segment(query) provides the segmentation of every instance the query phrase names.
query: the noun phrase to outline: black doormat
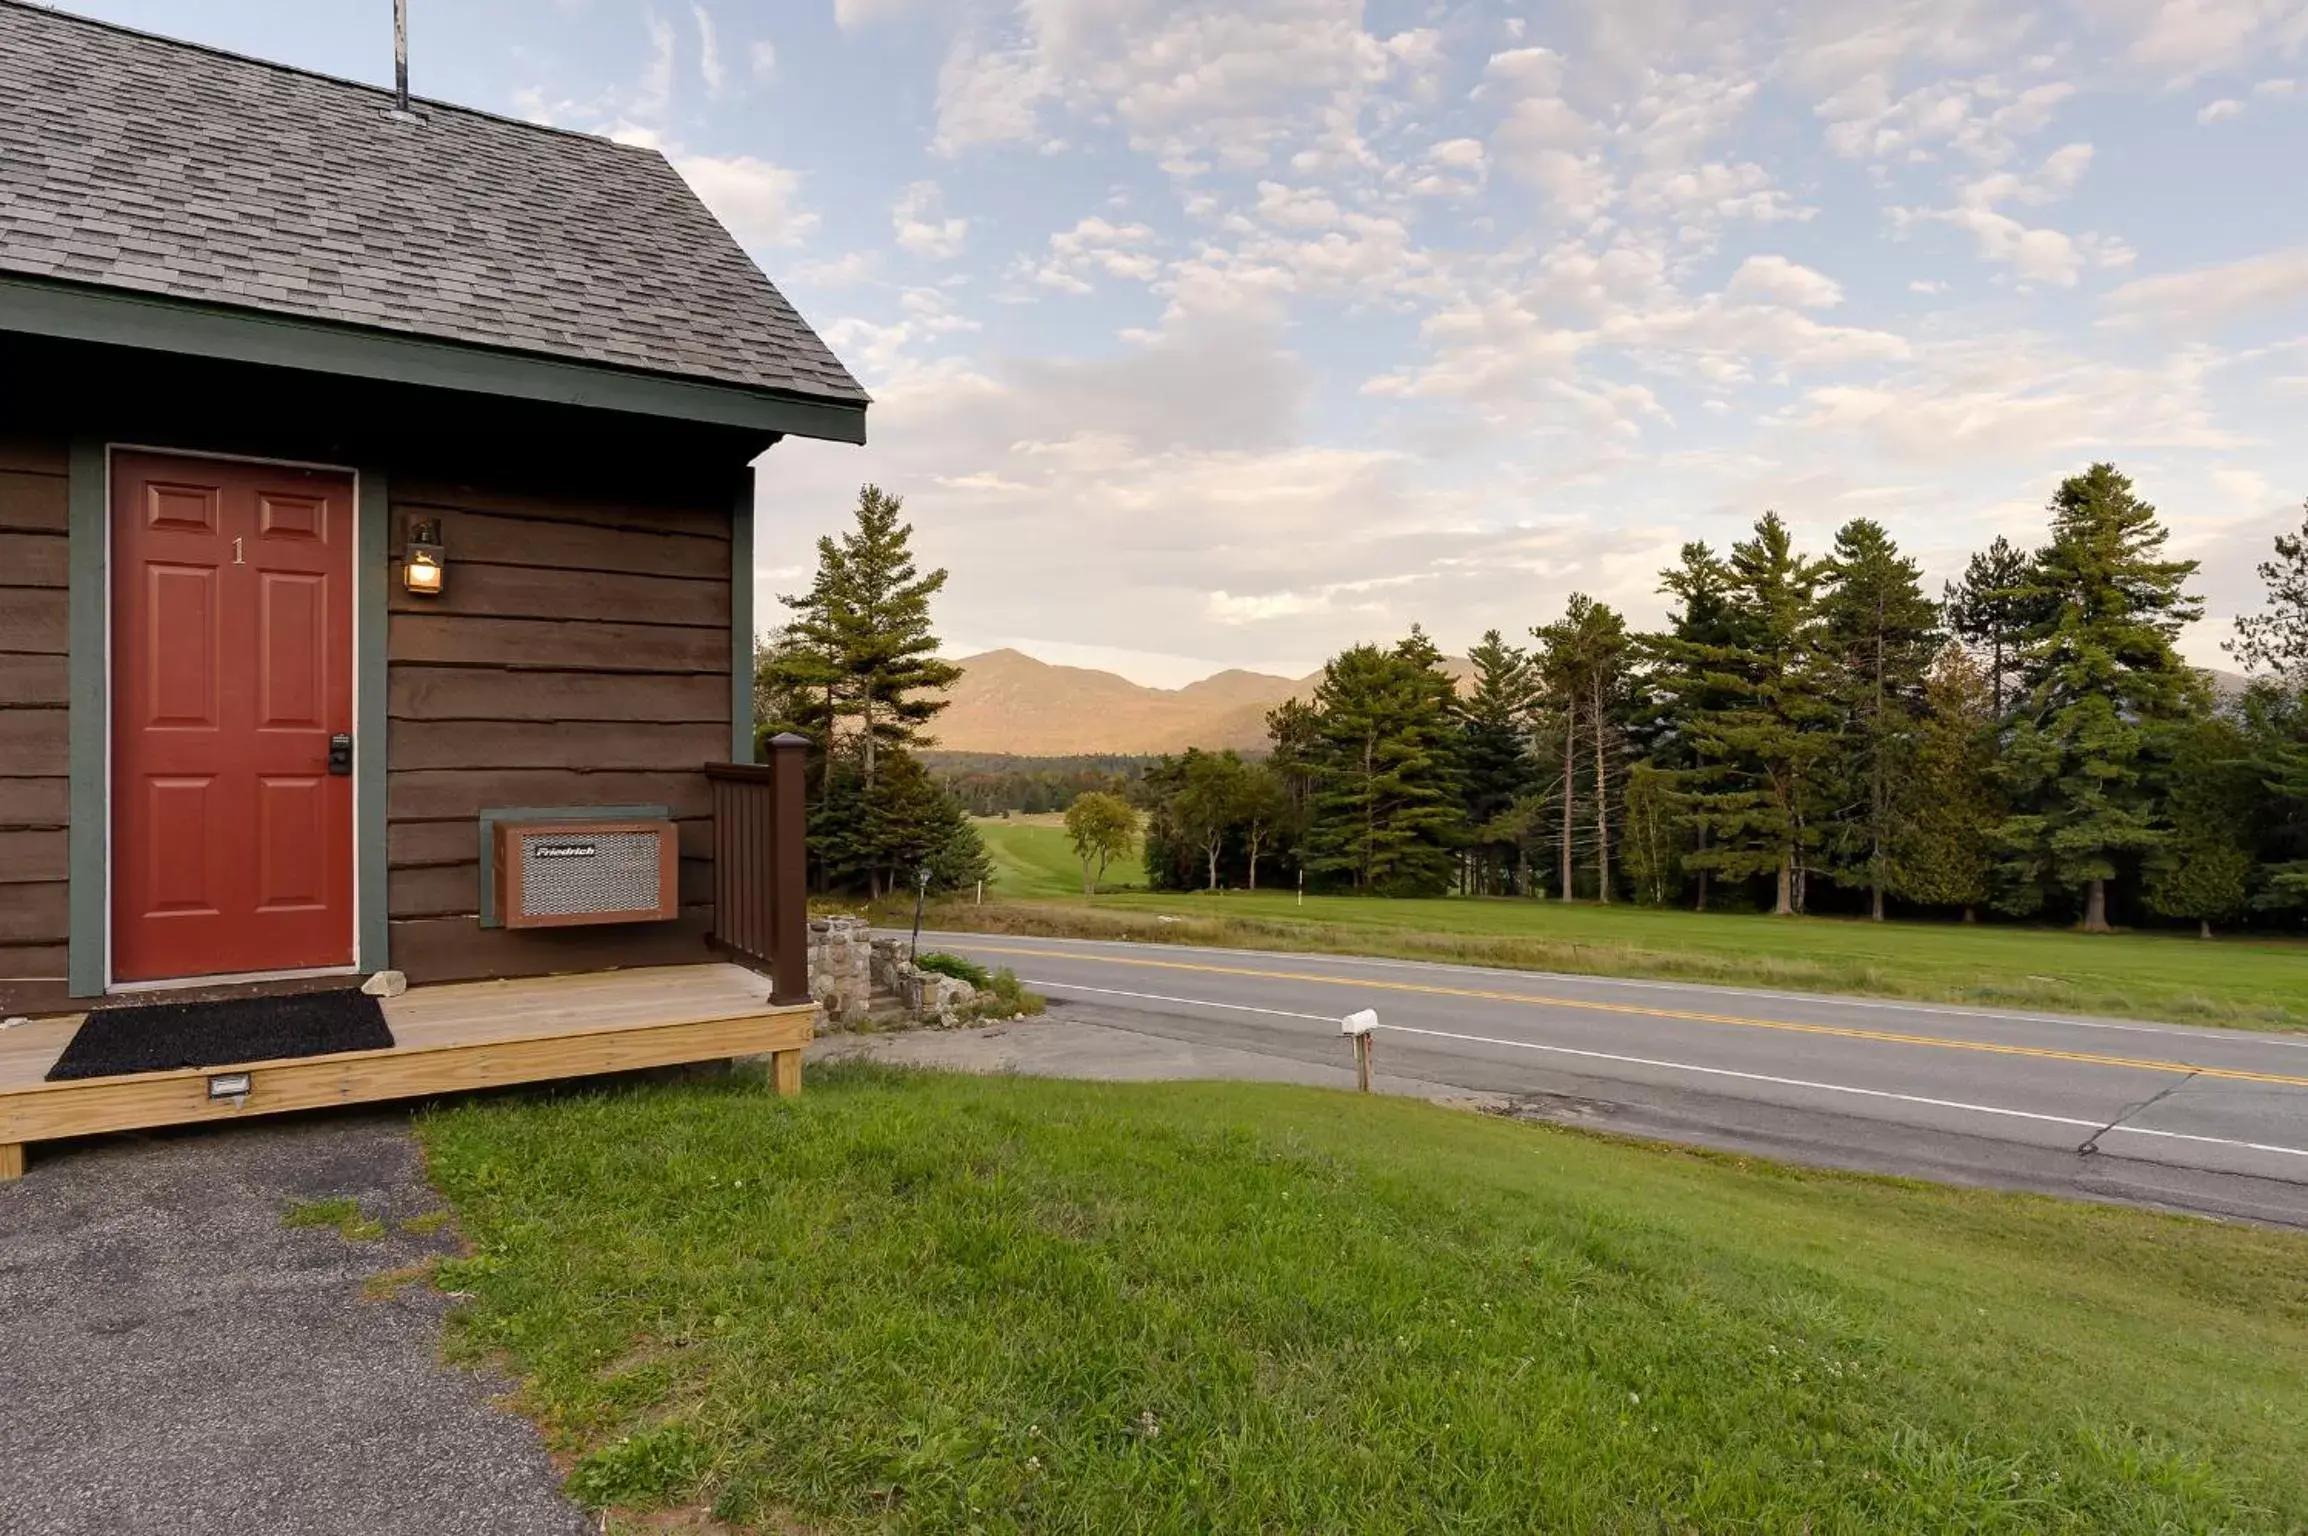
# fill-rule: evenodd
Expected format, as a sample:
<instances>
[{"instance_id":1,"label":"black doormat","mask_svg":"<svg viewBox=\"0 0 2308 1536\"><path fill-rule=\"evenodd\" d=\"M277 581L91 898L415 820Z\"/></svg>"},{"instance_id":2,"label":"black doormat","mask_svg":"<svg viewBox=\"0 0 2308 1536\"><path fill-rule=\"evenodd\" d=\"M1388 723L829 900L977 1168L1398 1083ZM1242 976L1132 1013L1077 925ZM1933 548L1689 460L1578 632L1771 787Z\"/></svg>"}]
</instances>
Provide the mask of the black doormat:
<instances>
[{"instance_id":1,"label":"black doormat","mask_svg":"<svg viewBox=\"0 0 2308 1536\"><path fill-rule=\"evenodd\" d=\"M377 999L355 990L330 991L203 1002L157 1003L96 1010L89 1014L46 1077L60 1081L391 1048L393 1041Z\"/></svg>"}]
</instances>

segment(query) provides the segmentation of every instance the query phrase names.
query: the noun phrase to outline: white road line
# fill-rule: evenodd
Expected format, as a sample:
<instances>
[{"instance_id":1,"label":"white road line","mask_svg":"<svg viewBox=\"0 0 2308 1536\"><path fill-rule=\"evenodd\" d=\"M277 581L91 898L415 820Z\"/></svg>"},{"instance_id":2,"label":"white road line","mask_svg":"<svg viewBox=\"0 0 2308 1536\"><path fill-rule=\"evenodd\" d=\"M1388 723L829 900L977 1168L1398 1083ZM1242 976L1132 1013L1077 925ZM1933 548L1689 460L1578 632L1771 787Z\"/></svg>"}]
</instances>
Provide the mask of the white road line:
<instances>
[{"instance_id":1,"label":"white road line","mask_svg":"<svg viewBox=\"0 0 2308 1536\"><path fill-rule=\"evenodd\" d=\"M1870 999L1833 993L1738 987L1721 984L1532 970L1442 961L1418 961L1300 951L1201 946L1155 941L1115 941L983 933L939 932L931 936L965 946L972 941L998 943L1006 939L1074 946L1092 954L1106 949L1161 950L1204 956L1242 956L1390 970L1427 970L1479 975L1496 979L1523 978L1534 982L1770 999L1784 1002L1923 1014L2203 1040L2210 1039L2308 1051L2308 1038L2282 1038L2263 1032L2220 1027L2129 1023L2067 1015L1886 999Z\"/></svg>"},{"instance_id":2,"label":"white road line","mask_svg":"<svg viewBox=\"0 0 2308 1536\"><path fill-rule=\"evenodd\" d=\"M1385 1032L1460 1041L1775 1085L1857 1096L2098 1131L2106 1122L1889 1091L1554 1045L1382 1023ZM1335 1024L1337 1017L1185 997L1097 987L1037 978L1028 985ZM2308 1149L2124 1125L2103 1130L2102 1135L2123 1134L2308 1158Z\"/></svg>"}]
</instances>

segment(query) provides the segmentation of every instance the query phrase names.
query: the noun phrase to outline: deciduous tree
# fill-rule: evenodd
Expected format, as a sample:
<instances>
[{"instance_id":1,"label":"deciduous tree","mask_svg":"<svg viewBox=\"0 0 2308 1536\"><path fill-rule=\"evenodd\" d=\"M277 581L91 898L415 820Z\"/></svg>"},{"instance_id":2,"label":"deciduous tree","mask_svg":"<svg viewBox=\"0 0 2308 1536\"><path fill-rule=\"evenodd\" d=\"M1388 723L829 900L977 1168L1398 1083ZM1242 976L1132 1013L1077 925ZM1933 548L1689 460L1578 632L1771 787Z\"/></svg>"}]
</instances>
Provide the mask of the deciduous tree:
<instances>
[{"instance_id":1,"label":"deciduous tree","mask_svg":"<svg viewBox=\"0 0 2308 1536\"><path fill-rule=\"evenodd\" d=\"M1093 896L1109 865L1128 856L1136 845L1140 828L1136 810L1120 796L1095 791L1079 795L1064 815L1064 828L1082 866L1084 894Z\"/></svg>"}]
</instances>

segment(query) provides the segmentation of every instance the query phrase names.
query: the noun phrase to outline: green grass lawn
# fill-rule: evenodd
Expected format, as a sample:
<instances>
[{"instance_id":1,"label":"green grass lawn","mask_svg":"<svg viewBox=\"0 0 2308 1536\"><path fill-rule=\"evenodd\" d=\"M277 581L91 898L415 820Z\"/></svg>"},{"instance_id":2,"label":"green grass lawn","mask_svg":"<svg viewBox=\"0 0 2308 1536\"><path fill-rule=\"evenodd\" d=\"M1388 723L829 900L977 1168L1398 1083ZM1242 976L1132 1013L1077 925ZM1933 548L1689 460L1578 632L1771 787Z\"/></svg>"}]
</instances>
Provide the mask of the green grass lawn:
<instances>
[{"instance_id":1,"label":"green grass lawn","mask_svg":"<svg viewBox=\"0 0 2308 1536\"><path fill-rule=\"evenodd\" d=\"M1081 897L1082 868L1058 815L1014 815L1008 818L975 818L994 870L993 891L1004 898ZM1109 865L1100 889L1111 892L1124 887L1145 885L1145 876L1141 859L1135 851L1129 858Z\"/></svg>"},{"instance_id":2,"label":"green grass lawn","mask_svg":"<svg viewBox=\"0 0 2308 1536\"><path fill-rule=\"evenodd\" d=\"M748 1528L1108 1531L2278 1531L2308 1527L2308 1239L2127 1210L1816 1172L1630 1144L1402 1101L1262 1085L1111 1085L850 1069L823 1070L795 1102L736 1078L460 1105L421 1119L431 1170L475 1248L437 1278L472 1298L452 1316L458 1353L506 1362L588 1506L704 1510Z\"/></svg>"},{"instance_id":3,"label":"green grass lawn","mask_svg":"<svg viewBox=\"0 0 2308 1536\"><path fill-rule=\"evenodd\" d=\"M1126 892L1082 900L1077 877L1068 888L1019 894L1005 882L998 905L938 907L932 924L989 930L1384 955L1582 973L1652 977L2278 1029L2308 1029L2308 943L2280 939L2203 939L2175 934L2090 935L2059 929L1742 915L1507 899L1308 897L1301 908L1289 892L1197 894Z\"/></svg>"}]
</instances>

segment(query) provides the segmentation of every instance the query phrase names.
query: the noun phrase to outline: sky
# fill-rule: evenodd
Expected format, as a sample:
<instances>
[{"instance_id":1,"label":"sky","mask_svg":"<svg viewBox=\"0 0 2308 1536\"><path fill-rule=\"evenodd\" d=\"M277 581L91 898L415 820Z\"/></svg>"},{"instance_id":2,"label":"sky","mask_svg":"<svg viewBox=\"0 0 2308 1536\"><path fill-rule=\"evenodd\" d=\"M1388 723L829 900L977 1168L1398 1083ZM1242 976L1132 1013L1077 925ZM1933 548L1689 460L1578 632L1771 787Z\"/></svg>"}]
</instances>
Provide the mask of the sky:
<instances>
[{"instance_id":1,"label":"sky","mask_svg":"<svg viewBox=\"0 0 2308 1536\"><path fill-rule=\"evenodd\" d=\"M2252 569L2308 498L2308 0L1579 0L1557 5L1276 0L409 0L416 93L659 147L873 393L867 448L788 440L759 463L758 615L769 624L868 479L904 497L920 557L952 572L936 616L952 655L1003 645L1169 687L1232 665L1301 675L1340 647L1424 627L1453 650L1493 627L1518 638L1583 590L1657 623L1657 574L1691 538L1725 546L1775 508L1816 552L1853 516L1883 522L1937 584L1998 533L2032 546L2060 477L2111 458L2163 512L2209 611L2185 646L2202 663L2261 593ZM383 84L391 79L390 0L73 0L68 9Z\"/></svg>"}]
</instances>

